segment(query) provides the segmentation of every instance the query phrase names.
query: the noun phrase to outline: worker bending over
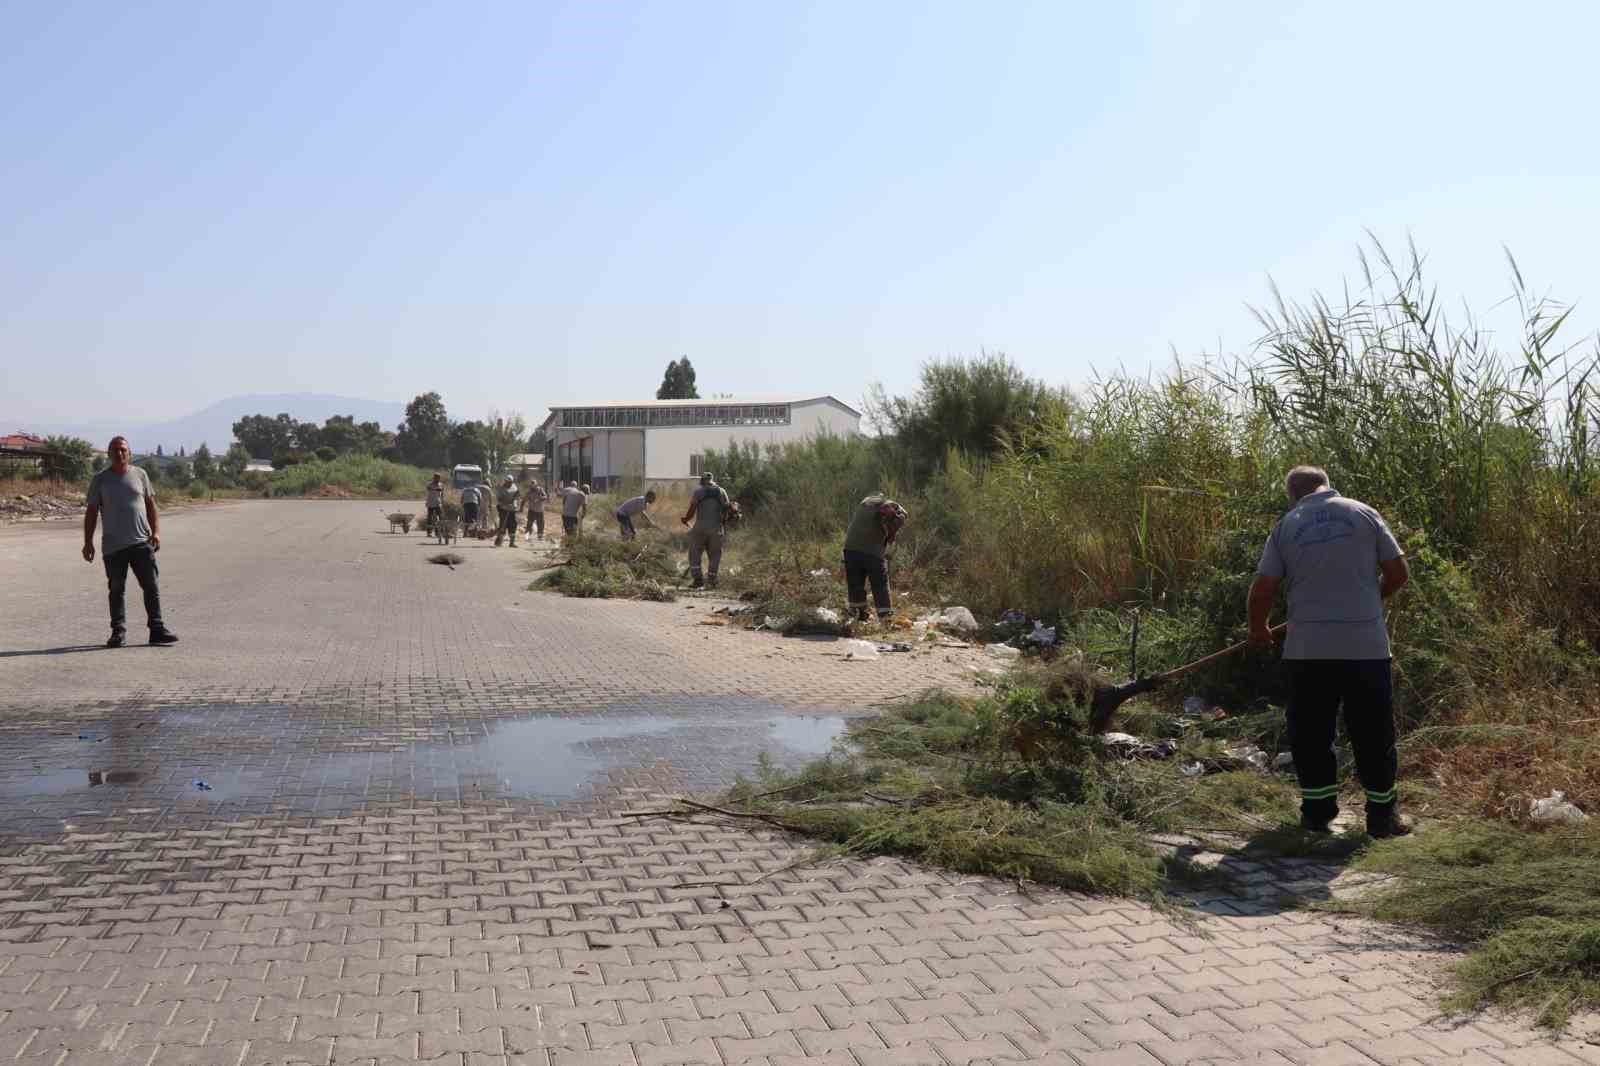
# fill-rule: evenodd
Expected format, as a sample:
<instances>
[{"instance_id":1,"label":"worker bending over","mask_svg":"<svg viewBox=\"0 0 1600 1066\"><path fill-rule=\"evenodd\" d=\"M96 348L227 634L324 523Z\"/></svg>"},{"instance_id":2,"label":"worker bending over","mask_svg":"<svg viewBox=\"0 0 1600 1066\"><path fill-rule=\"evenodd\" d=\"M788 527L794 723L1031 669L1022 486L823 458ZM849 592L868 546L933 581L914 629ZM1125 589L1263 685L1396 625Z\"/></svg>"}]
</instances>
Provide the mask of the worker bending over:
<instances>
[{"instance_id":1,"label":"worker bending over","mask_svg":"<svg viewBox=\"0 0 1600 1066\"><path fill-rule=\"evenodd\" d=\"M843 557L849 607L859 620L868 621L871 617L867 604L866 591L869 584L879 620L887 619L892 614L888 570L888 551L909 516L903 507L880 492L867 496L857 505L846 532Z\"/></svg>"}]
</instances>

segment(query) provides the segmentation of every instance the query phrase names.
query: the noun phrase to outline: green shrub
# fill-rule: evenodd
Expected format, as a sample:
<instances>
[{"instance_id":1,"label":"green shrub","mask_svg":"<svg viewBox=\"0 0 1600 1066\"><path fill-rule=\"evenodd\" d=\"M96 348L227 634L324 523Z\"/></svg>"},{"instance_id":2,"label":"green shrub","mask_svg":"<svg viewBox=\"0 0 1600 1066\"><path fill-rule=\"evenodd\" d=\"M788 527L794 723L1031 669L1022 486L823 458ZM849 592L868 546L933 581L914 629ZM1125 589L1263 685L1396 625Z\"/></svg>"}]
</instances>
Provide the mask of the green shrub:
<instances>
[{"instance_id":1,"label":"green shrub","mask_svg":"<svg viewBox=\"0 0 1600 1066\"><path fill-rule=\"evenodd\" d=\"M189 485L188 494L192 499L202 499L207 497L210 491L209 487L205 482L196 480Z\"/></svg>"},{"instance_id":2,"label":"green shrub","mask_svg":"<svg viewBox=\"0 0 1600 1066\"><path fill-rule=\"evenodd\" d=\"M274 497L301 496L315 493L325 485L345 490L357 495L423 499L431 471L365 455L351 454L328 461L316 459L274 471L266 485Z\"/></svg>"}]
</instances>

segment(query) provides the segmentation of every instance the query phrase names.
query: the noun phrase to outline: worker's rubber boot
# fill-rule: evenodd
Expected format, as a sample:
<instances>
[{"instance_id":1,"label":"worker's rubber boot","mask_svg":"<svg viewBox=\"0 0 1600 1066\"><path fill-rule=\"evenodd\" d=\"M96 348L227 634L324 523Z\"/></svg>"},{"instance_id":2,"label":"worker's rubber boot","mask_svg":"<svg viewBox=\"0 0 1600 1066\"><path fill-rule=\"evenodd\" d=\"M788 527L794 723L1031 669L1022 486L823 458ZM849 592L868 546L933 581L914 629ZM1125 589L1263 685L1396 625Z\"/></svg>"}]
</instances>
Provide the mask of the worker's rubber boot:
<instances>
[{"instance_id":1,"label":"worker's rubber boot","mask_svg":"<svg viewBox=\"0 0 1600 1066\"><path fill-rule=\"evenodd\" d=\"M1387 839L1406 836L1412 832L1412 827L1409 822L1401 817L1392 807L1388 812L1369 812L1367 819L1367 835L1375 839Z\"/></svg>"},{"instance_id":2,"label":"worker's rubber boot","mask_svg":"<svg viewBox=\"0 0 1600 1066\"><path fill-rule=\"evenodd\" d=\"M717 574L713 573L707 576L706 581L706 587L710 589L716 589L718 582Z\"/></svg>"},{"instance_id":3,"label":"worker's rubber boot","mask_svg":"<svg viewBox=\"0 0 1600 1066\"><path fill-rule=\"evenodd\" d=\"M1331 822L1302 815L1299 825L1302 830L1319 835L1326 835L1331 833Z\"/></svg>"},{"instance_id":4,"label":"worker's rubber boot","mask_svg":"<svg viewBox=\"0 0 1600 1066\"><path fill-rule=\"evenodd\" d=\"M694 574L692 577L691 587L695 589L701 589L705 587L704 578L698 574Z\"/></svg>"}]
</instances>

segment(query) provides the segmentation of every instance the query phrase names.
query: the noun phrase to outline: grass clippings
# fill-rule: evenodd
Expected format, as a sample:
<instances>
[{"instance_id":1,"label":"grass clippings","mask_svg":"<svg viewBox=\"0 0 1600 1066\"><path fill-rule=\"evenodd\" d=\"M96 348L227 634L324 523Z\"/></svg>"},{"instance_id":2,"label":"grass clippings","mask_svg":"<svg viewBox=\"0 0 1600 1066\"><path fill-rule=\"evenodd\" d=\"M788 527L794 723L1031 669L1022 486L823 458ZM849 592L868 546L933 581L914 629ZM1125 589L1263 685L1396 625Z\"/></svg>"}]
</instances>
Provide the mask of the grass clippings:
<instances>
[{"instance_id":1,"label":"grass clippings","mask_svg":"<svg viewBox=\"0 0 1600 1066\"><path fill-rule=\"evenodd\" d=\"M653 536L646 530L639 538L627 541L593 536L567 538L555 562L529 586L530 590L547 590L578 598L615 598L667 602L675 601L678 575L677 556L667 538Z\"/></svg>"},{"instance_id":2,"label":"grass clippings","mask_svg":"<svg viewBox=\"0 0 1600 1066\"><path fill-rule=\"evenodd\" d=\"M1088 732L1082 705L1050 701L1038 687L1009 682L994 695L974 700L933 692L877 716L850 723L845 741L827 756L791 773L765 768L758 782L740 782L724 797L723 806L773 825L821 839L846 854L894 854L966 872L1161 902L1170 888L1209 882L1215 875L1166 853L1149 839L1152 832L1182 830L1199 823L1246 834L1289 816L1294 809L1288 786L1262 774L1231 773L1188 778L1178 770L1182 756L1167 761L1123 762ZM1189 756L1218 742L1196 737L1181 753Z\"/></svg>"},{"instance_id":3,"label":"grass clippings","mask_svg":"<svg viewBox=\"0 0 1600 1066\"><path fill-rule=\"evenodd\" d=\"M1463 943L1470 954L1454 969L1454 986L1444 1006L1457 1012L1492 1006L1530 1013L1538 1024L1560 1030L1574 1014L1600 1009L1600 832L1589 823L1538 830L1485 821L1467 819L1437 824L1411 837L1375 843L1354 862L1356 870L1393 875L1394 880L1338 907L1383 920L1434 932Z\"/></svg>"}]
</instances>

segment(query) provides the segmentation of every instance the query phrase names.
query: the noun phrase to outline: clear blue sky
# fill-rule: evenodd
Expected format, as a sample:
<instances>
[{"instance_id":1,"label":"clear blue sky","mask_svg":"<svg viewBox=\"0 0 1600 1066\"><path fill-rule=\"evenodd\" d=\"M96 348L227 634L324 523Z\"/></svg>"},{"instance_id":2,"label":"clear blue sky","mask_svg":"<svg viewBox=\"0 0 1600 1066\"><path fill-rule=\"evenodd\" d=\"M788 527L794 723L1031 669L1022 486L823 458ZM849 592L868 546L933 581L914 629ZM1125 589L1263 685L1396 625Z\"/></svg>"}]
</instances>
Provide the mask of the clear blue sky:
<instances>
[{"instance_id":1,"label":"clear blue sky","mask_svg":"<svg viewBox=\"0 0 1600 1066\"><path fill-rule=\"evenodd\" d=\"M652 394L668 358L689 354L704 392L821 391L854 401L873 380L904 391L926 358L1003 349L1034 375L1067 384L1122 365L1141 372L1179 353L1247 349L1257 332L1245 304L1265 300L1269 274L1292 296L1340 286L1366 228L1397 245L1414 236L1444 293L1485 309L1507 292L1501 244L1511 245L1534 285L1579 302L1596 286L1598 9L1581 3L707 3L93 3L0 1L0 414L22 427L35 418L174 417L236 392L322 391L398 400L434 388L456 416Z\"/></svg>"}]
</instances>

